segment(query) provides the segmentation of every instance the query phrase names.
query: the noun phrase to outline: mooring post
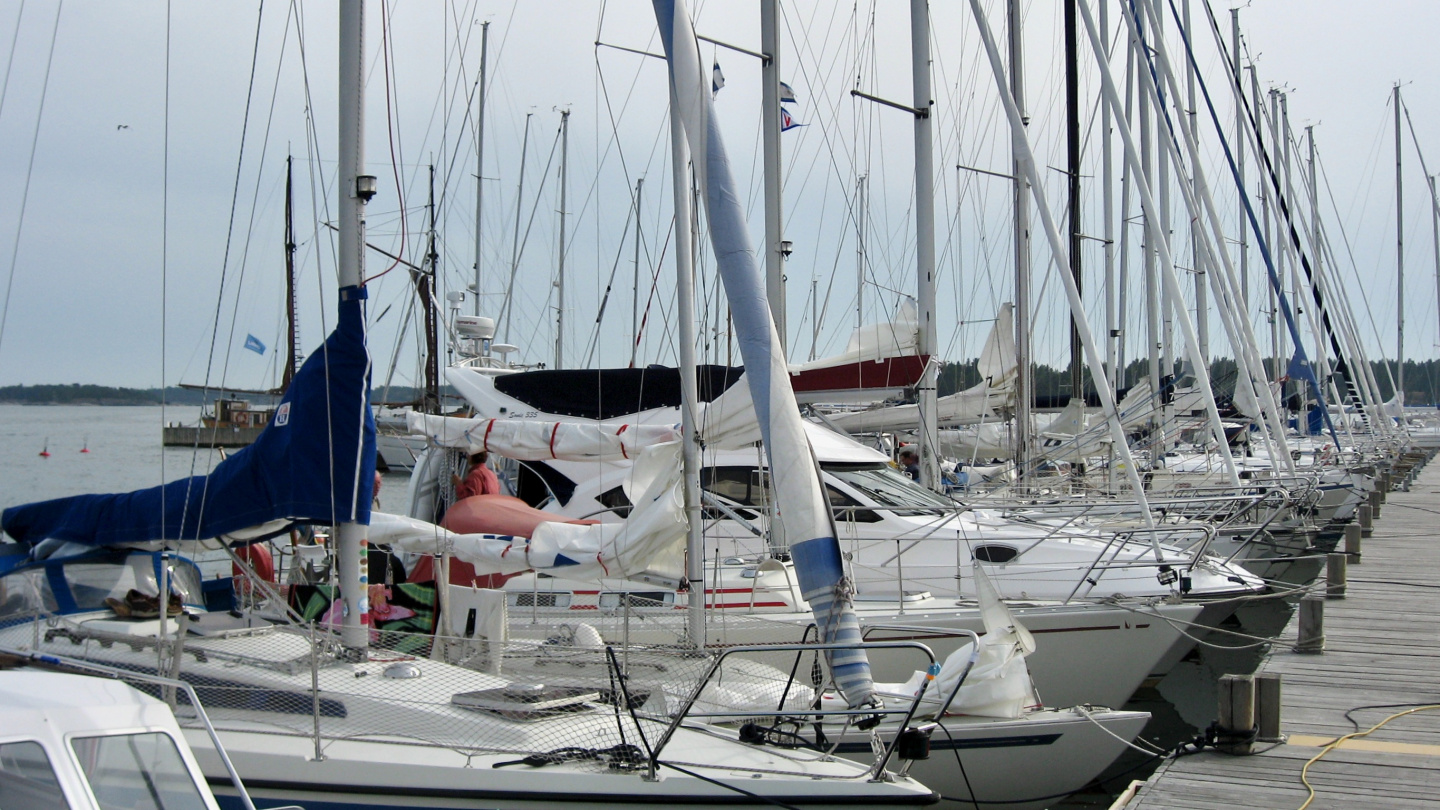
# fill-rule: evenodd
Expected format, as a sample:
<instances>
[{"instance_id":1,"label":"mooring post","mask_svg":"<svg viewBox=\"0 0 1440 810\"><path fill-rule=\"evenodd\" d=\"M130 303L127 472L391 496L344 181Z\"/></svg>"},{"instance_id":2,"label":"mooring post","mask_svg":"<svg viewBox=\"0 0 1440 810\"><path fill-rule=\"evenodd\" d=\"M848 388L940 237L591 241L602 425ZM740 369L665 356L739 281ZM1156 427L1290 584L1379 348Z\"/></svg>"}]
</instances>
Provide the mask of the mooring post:
<instances>
[{"instance_id":1,"label":"mooring post","mask_svg":"<svg viewBox=\"0 0 1440 810\"><path fill-rule=\"evenodd\" d=\"M1373 508L1367 503L1357 507L1357 521L1363 537L1368 537L1372 535L1374 529Z\"/></svg>"},{"instance_id":2,"label":"mooring post","mask_svg":"<svg viewBox=\"0 0 1440 810\"><path fill-rule=\"evenodd\" d=\"M1274 673L1261 673L1254 676L1255 682L1257 741L1272 742L1283 740L1281 729L1281 675Z\"/></svg>"},{"instance_id":3,"label":"mooring post","mask_svg":"<svg viewBox=\"0 0 1440 810\"><path fill-rule=\"evenodd\" d=\"M1253 676L1228 674L1220 677L1218 695L1219 703L1218 708L1219 714L1218 723L1221 735L1216 748L1234 754L1244 754L1250 751L1255 729L1255 681Z\"/></svg>"},{"instance_id":4,"label":"mooring post","mask_svg":"<svg viewBox=\"0 0 1440 810\"><path fill-rule=\"evenodd\" d=\"M1348 555L1340 552L1327 553L1326 578L1326 599L1344 599L1346 595L1346 586Z\"/></svg>"},{"instance_id":5,"label":"mooring post","mask_svg":"<svg viewBox=\"0 0 1440 810\"><path fill-rule=\"evenodd\" d=\"M1369 503L1371 512L1372 520L1378 520L1381 516L1381 507L1385 499L1383 490L1378 488L1369 493Z\"/></svg>"},{"instance_id":6,"label":"mooring post","mask_svg":"<svg viewBox=\"0 0 1440 810\"><path fill-rule=\"evenodd\" d=\"M1361 564L1362 527L1354 522L1344 526L1344 544L1343 549L1346 555L1350 557L1353 564Z\"/></svg>"},{"instance_id":7,"label":"mooring post","mask_svg":"<svg viewBox=\"0 0 1440 810\"><path fill-rule=\"evenodd\" d=\"M1324 651L1325 640L1323 618L1325 600L1318 596L1311 595L1301 598L1298 608L1298 641L1292 649L1295 653L1320 653Z\"/></svg>"}]
</instances>

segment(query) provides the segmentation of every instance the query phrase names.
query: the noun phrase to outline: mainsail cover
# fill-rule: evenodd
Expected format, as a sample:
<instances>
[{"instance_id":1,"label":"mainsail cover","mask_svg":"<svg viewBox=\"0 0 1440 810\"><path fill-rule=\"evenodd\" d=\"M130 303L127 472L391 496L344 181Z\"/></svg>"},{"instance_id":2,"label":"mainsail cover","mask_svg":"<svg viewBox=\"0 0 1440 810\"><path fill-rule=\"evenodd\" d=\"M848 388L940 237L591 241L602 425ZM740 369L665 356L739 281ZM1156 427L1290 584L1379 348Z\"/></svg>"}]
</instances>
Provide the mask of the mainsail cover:
<instances>
[{"instance_id":1,"label":"mainsail cover","mask_svg":"<svg viewBox=\"0 0 1440 810\"><path fill-rule=\"evenodd\" d=\"M803 596L811 605L822 642L860 643L861 636L851 600L851 586L844 569L831 513L819 479L818 466L806 437L762 281L757 269L738 194L714 115L712 96L684 0L652 0L669 67L673 94L695 164L695 173L703 196L716 260L727 295L763 441L767 451L783 537L788 542ZM873 688L868 659L862 649L831 651L828 658L835 683L852 707L871 702Z\"/></svg>"},{"instance_id":2,"label":"mainsail cover","mask_svg":"<svg viewBox=\"0 0 1440 810\"><path fill-rule=\"evenodd\" d=\"M11 538L32 546L48 539L97 546L238 536L250 539L278 532L291 523L335 524L344 522L369 523L375 462L375 427L369 403L370 366L363 313L364 287L341 288L337 327L296 373L272 420L255 442L219 463L210 474L181 479L159 486L127 493L73 496L8 508L0 516L0 525Z\"/></svg>"}]
</instances>

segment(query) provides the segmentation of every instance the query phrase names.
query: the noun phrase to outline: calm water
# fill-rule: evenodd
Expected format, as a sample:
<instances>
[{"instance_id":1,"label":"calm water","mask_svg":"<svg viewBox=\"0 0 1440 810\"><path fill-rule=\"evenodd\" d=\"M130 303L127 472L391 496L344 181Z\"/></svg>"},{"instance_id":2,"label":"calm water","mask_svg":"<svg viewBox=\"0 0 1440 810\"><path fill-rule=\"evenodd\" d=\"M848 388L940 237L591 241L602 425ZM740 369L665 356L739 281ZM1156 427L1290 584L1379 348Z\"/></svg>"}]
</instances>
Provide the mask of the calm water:
<instances>
[{"instance_id":1,"label":"calm water","mask_svg":"<svg viewBox=\"0 0 1440 810\"><path fill-rule=\"evenodd\" d=\"M161 425L167 422L196 423L201 412L198 406L166 407L163 421L161 407L43 406L0 405L0 509L24 503L78 494L130 491L209 471L219 460L219 454L209 450L194 452L189 448L161 448ZM407 474L386 475L381 504L393 510L399 507L404 498ZM48 459L39 455L47 446L51 455Z\"/></svg>"}]
</instances>

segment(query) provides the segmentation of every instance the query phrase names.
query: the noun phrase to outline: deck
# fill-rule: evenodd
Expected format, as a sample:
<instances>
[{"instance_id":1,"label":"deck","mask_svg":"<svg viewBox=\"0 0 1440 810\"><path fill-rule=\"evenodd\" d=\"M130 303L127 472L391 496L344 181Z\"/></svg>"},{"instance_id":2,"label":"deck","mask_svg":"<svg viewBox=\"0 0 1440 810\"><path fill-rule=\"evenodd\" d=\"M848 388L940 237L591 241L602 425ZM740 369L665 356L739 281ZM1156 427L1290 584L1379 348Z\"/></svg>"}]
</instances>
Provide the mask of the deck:
<instances>
[{"instance_id":1,"label":"deck","mask_svg":"<svg viewBox=\"0 0 1440 810\"><path fill-rule=\"evenodd\" d=\"M1259 671L1282 675L1282 729L1289 743L1276 746L1258 743L1252 756L1234 756L1208 751L1165 762L1124 806L1126 810L1244 808L1300 808L1309 795L1301 780L1301 769L1333 739L1357 730L1344 716L1348 710L1362 732L1407 707L1369 708L1381 704L1440 704L1440 505L1440 462L1424 468L1408 492L1390 492L1371 536L1363 540L1361 565L1349 565L1347 599L1326 601L1324 620L1326 644L1323 654L1292 653L1298 620L1292 620ZM1434 808L1440 801L1440 711L1440 707L1397 718L1367 737L1346 741L1310 767L1308 778L1316 793L1308 808Z\"/></svg>"}]
</instances>

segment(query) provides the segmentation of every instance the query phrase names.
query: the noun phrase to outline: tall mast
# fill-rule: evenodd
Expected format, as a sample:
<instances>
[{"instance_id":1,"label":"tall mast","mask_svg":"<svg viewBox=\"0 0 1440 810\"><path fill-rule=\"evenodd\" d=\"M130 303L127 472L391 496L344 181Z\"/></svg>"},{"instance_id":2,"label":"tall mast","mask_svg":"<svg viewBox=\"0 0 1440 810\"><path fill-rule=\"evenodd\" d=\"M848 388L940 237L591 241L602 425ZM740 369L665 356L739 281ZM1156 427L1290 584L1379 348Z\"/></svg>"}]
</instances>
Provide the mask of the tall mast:
<instances>
[{"instance_id":1,"label":"tall mast","mask_svg":"<svg viewBox=\"0 0 1440 810\"><path fill-rule=\"evenodd\" d=\"M1118 314L1116 302L1115 259L1115 239L1112 136L1112 116L1109 106L1101 104L1102 158L1102 177L1105 303L1107 360L1110 374L1109 383L1113 391L1119 389L1121 382L1118 351ZM1106 53L1097 56L1108 64L1111 56L1109 36L1108 0L1099 3L1100 27L1106 39Z\"/></svg>"},{"instance_id":2,"label":"tall mast","mask_svg":"<svg viewBox=\"0 0 1440 810\"><path fill-rule=\"evenodd\" d=\"M475 315L479 315L481 310L482 256L482 217L483 191L483 149L485 126L487 68L488 60L488 30L490 22L486 21L482 23L482 38L477 97L476 162L475 253L474 269L475 273L473 311Z\"/></svg>"},{"instance_id":3,"label":"tall mast","mask_svg":"<svg viewBox=\"0 0 1440 810\"><path fill-rule=\"evenodd\" d=\"M686 575L689 583L688 634L690 642L698 649L704 648L706 638L703 521L699 473L700 465L695 407L698 399L694 289L694 225L695 199L689 162L689 153L673 82L671 86L669 120L671 144L672 186L674 198L677 287L677 328L679 343L681 397L683 499L687 520Z\"/></svg>"},{"instance_id":4,"label":"tall mast","mask_svg":"<svg viewBox=\"0 0 1440 810\"><path fill-rule=\"evenodd\" d=\"M913 105L916 112L914 121L915 203L917 235L917 297L920 319L917 350L920 355L928 358L918 388L918 410L921 435L921 484L932 489L940 487L938 433L936 421L936 387L938 374L937 333L935 320L936 288L935 284L933 159L928 4L927 0L910 0Z\"/></svg>"},{"instance_id":5,"label":"tall mast","mask_svg":"<svg viewBox=\"0 0 1440 810\"><path fill-rule=\"evenodd\" d=\"M762 101L763 180L765 219L765 275L767 296L779 339L782 354L788 357L788 338L784 274L781 174L780 66L778 24L778 0L761 0Z\"/></svg>"},{"instance_id":6,"label":"tall mast","mask_svg":"<svg viewBox=\"0 0 1440 810\"><path fill-rule=\"evenodd\" d=\"M1159 319L1160 294L1156 263L1155 229L1150 221L1157 214L1153 209L1147 210L1142 206L1142 218L1147 226L1142 230L1143 276L1145 296L1147 353L1152 400L1155 405L1150 418L1156 455L1165 453L1164 420L1161 416L1162 384L1161 337ZM1152 116L1149 96L1139 88L1137 114L1140 136L1139 147L1141 167L1137 181L1150 188L1156 188L1152 170L1154 165L1151 136ZM1132 36L1131 46L1135 53L1137 73L1148 69L1148 57L1143 51L1144 44ZM1137 27L1143 25L1143 20L1136 19Z\"/></svg>"},{"instance_id":7,"label":"tall mast","mask_svg":"<svg viewBox=\"0 0 1440 810\"><path fill-rule=\"evenodd\" d=\"M1200 247L1200 241L1192 234L1192 264L1196 310L1196 327L1202 360L1208 365L1210 361L1207 288L1207 268ZM1187 105L1185 119L1182 123L1193 139L1196 134L1197 102L1194 70L1186 69ZM1183 27L1182 40L1191 30L1191 0L1184 0L1182 8ZM1196 181L1192 171L1190 182L1192 195L1196 188ZM1197 222L1191 221L1192 230L1199 226ZM1184 167L1176 167L1182 171Z\"/></svg>"},{"instance_id":8,"label":"tall mast","mask_svg":"<svg viewBox=\"0 0 1440 810\"><path fill-rule=\"evenodd\" d=\"M364 8L361 0L341 0L339 10L339 83L338 148L339 229L338 282L342 289L362 284L365 264L365 229L364 204L374 189L374 176L364 176L364 146L363 131L364 109ZM348 521L339 525L337 533L337 551L342 622L341 642L350 658L364 660L368 645L368 628L365 621L368 610L368 568L365 551L368 526ZM360 189L361 177L366 179L367 189Z\"/></svg>"},{"instance_id":9,"label":"tall mast","mask_svg":"<svg viewBox=\"0 0 1440 810\"><path fill-rule=\"evenodd\" d=\"M856 329L864 327L864 289L866 274L866 232L868 217L868 201L867 197L868 175L860 175L856 180L857 198L857 258Z\"/></svg>"},{"instance_id":10,"label":"tall mast","mask_svg":"<svg viewBox=\"0 0 1440 810\"><path fill-rule=\"evenodd\" d=\"M635 190L635 210L636 224L634 246L634 273L632 285L632 320L631 347L629 362L629 367L634 368L637 361L637 355L640 336L638 299L640 280L640 274L641 218L641 202L644 178L637 178Z\"/></svg>"},{"instance_id":11,"label":"tall mast","mask_svg":"<svg viewBox=\"0 0 1440 810\"><path fill-rule=\"evenodd\" d=\"M1081 258L1082 230L1080 203L1081 149L1076 8L1074 4L1080 0L1065 0L1064 15L1064 39L1066 72L1067 150L1067 165L1069 200L1070 270L1078 289L1083 293ZM1078 324L1072 316L1070 332L1070 354L1071 396L1083 399L1083 359Z\"/></svg>"},{"instance_id":12,"label":"tall mast","mask_svg":"<svg viewBox=\"0 0 1440 810\"><path fill-rule=\"evenodd\" d=\"M436 307L435 283L438 276L438 255L436 232L434 189L434 165L429 166L429 188L427 211L429 222L426 254L420 270L412 271L422 310L425 332L424 391L420 410L430 413L439 413L439 319Z\"/></svg>"},{"instance_id":13,"label":"tall mast","mask_svg":"<svg viewBox=\"0 0 1440 810\"><path fill-rule=\"evenodd\" d=\"M1437 314L1440 314L1440 205L1435 204L1437 200L1436 187L1436 175L1431 175L1427 177L1432 200L1432 218L1436 271Z\"/></svg>"},{"instance_id":14,"label":"tall mast","mask_svg":"<svg viewBox=\"0 0 1440 810\"><path fill-rule=\"evenodd\" d=\"M1398 82L1393 87L1393 99L1395 110L1395 141L1397 245L1396 271L1397 285L1397 360L1396 389L1401 409L1405 404L1404 329L1405 308L1404 285L1402 154L1401 147L1401 113L1400 86Z\"/></svg>"},{"instance_id":15,"label":"tall mast","mask_svg":"<svg viewBox=\"0 0 1440 810\"><path fill-rule=\"evenodd\" d=\"M528 148L528 134L533 113L527 113L522 141L522 149L517 190L515 223L512 238L512 252L510 274L511 289L506 291L504 338L505 342L510 342L510 325L512 320L514 295L513 286L518 270L520 225L523 211L523 194L525 167Z\"/></svg>"},{"instance_id":16,"label":"tall mast","mask_svg":"<svg viewBox=\"0 0 1440 810\"><path fill-rule=\"evenodd\" d=\"M1245 317L1249 318L1250 289L1248 261L1248 238L1249 228L1242 222L1239 228L1239 258L1241 299L1245 307ZM1244 109L1242 104L1236 103L1236 133L1235 138L1239 193L1243 196L1245 192L1245 175L1246 161ZM1232 68L1237 92L1236 96L1237 102L1243 101L1241 55L1240 45L1239 8L1231 9L1232 25Z\"/></svg>"},{"instance_id":17,"label":"tall mast","mask_svg":"<svg viewBox=\"0 0 1440 810\"><path fill-rule=\"evenodd\" d=\"M565 309L565 263L567 243L566 239L568 144L568 124L570 109L561 110L561 134L562 148L560 170L560 182L559 237L556 291L557 295L555 353L554 368L558 369L563 368L564 313Z\"/></svg>"},{"instance_id":18,"label":"tall mast","mask_svg":"<svg viewBox=\"0 0 1440 810\"><path fill-rule=\"evenodd\" d=\"M1031 368L1030 323L1030 199L1028 185L1021 170L1020 153L1023 147L1018 140L1025 135L1021 133L1012 133L1012 162L1013 184L1015 291L1015 334L1018 371L1016 387L1015 462L1018 474L1023 478L1029 462L1030 423L1034 394ZM1028 126L1028 114L1025 107L1022 16L1019 0L1008 0L1009 65L1010 91L1024 126Z\"/></svg>"},{"instance_id":19,"label":"tall mast","mask_svg":"<svg viewBox=\"0 0 1440 810\"><path fill-rule=\"evenodd\" d=\"M285 234L284 239L286 279L287 335L287 351L280 389L286 389L293 377L298 365L298 330L296 314L296 286L294 258L297 246L295 240L293 216L293 157L287 156L286 196L285 201Z\"/></svg>"}]
</instances>

